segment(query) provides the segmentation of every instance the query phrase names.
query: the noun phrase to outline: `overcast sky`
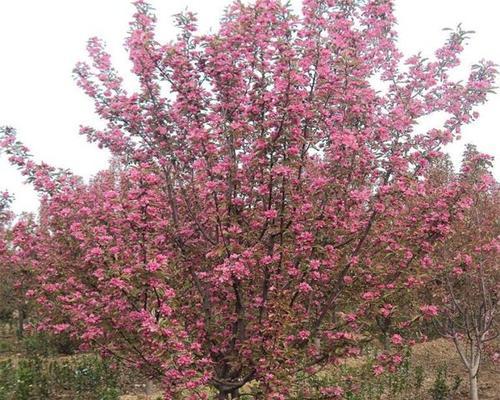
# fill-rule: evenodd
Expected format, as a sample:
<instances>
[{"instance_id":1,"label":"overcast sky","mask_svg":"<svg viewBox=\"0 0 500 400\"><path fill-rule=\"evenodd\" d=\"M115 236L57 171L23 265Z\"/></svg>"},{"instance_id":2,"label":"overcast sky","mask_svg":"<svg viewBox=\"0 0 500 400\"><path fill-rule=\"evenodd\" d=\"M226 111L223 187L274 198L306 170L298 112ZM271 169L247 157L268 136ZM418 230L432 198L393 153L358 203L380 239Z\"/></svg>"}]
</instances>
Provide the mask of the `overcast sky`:
<instances>
[{"instance_id":1,"label":"overcast sky","mask_svg":"<svg viewBox=\"0 0 500 400\"><path fill-rule=\"evenodd\" d=\"M98 36L105 40L115 65L126 75L130 68L126 54L122 47L133 8L128 0L0 0L0 125L8 124L16 128L20 137L36 156L52 165L71 169L86 178L106 167L107 157L105 152L88 143L78 133L79 124L98 125L92 103L73 82L71 72L76 62L85 58L86 40L92 36ZM500 64L500 24L498 20L500 2L493 0L396 0L400 48L408 55L421 51L429 57L446 37L443 27L454 27L461 22L465 29L477 31L467 46L463 59L467 67L484 57ZM217 26L219 17L230 0L150 0L157 10L159 38L164 39L173 38L175 34L170 16L186 8L198 13L201 31ZM464 142L476 143L480 150L500 158L500 126L498 119L500 108L500 94L491 96L490 102L482 107L480 120L465 129L462 142L451 147L450 151L455 162L459 161ZM37 199L31 187L21 184L22 177L0 155L0 190L7 189L16 196L15 211L36 211ZM500 179L500 167L496 162L495 175ZM465 68L459 71L465 79L468 73ZM294 6L300 6L300 0L294 0Z\"/></svg>"}]
</instances>

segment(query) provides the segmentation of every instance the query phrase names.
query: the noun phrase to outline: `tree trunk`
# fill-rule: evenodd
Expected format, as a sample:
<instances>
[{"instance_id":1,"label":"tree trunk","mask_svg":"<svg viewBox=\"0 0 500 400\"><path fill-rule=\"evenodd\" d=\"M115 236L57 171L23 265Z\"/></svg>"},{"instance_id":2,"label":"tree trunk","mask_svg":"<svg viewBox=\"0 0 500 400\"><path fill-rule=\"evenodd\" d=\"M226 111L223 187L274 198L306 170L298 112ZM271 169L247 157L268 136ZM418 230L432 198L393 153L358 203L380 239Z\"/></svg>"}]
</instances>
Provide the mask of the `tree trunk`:
<instances>
[{"instance_id":1,"label":"tree trunk","mask_svg":"<svg viewBox=\"0 0 500 400\"><path fill-rule=\"evenodd\" d=\"M224 391L220 391L217 396L217 400L231 400L238 399L240 398L239 393L239 389L236 389L230 392Z\"/></svg>"},{"instance_id":2,"label":"tree trunk","mask_svg":"<svg viewBox=\"0 0 500 400\"><path fill-rule=\"evenodd\" d=\"M25 313L23 305L18 308L17 329L17 337L18 339L22 339L24 334L24 325Z\"/></svg>"},{"instance_id":3,"label":"tree trunk","mask_svg":"<svg viewBox=\"0 0 500 400\"><path fill-rule=\"evenodd\" d=\"M470 400L479 400L478 391L478 381L477 374L470 374L469 376L470 390Z\"/></svg>"},{"instance_id":4,"label":"tree trunk","mask_svg":"<svg viewBox=\"0 0 500 400\"><path fill-rule=\"evenodd\" d=\"M153 396L154 392L154 385L152 380L150 378L146 383L145 390L147 398L149 398Z\"/></svg>"}]
</instances>

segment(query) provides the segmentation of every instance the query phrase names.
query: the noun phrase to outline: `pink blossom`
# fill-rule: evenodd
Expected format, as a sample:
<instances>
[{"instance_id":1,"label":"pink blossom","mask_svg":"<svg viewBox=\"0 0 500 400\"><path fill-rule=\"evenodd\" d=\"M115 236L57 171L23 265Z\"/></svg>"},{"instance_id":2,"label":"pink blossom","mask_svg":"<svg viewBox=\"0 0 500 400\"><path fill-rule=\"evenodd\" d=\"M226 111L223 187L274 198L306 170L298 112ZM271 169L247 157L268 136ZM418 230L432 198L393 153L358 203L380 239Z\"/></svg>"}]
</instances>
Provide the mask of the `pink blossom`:
<instances>
[{"instance_id":1,"label":"pink blossom","mask_svg":"<svg viewBox=\"0 0 500 400\"><path fill-rule=\"evenodd\" d=\"M310 332L307 330L301 330L297 335L297 337L301 340L305 341L306 340L310 337Z\"/></svg>"},{"instance_id":2,"label":"pink blossom","mask_svg":"<svg viewBox=\"0 0 500 400\"><path fill-rule=\"evenodd\" d=\"M375 365L373 368L373 372L375 376L378 376L384 373L384 367L380 365Z\"/></svg>"},{"instance_id":3,"label":"pink blossom","mask_svg":"<svg viewBox=\"0 0 500 400\"><path fill-rule=\"evenodd\" d=\"M392 343L396 345L402 345L404 341L402 337L398 334L393 334L391 338L391 343Z\"/></svg>"},{"instance_id":4,"label":"pink blossom","mask_svg":"<svg viewBox=\"0 0 500 400\"><path fill-rule=\"evenodd\" d=\"M433 305L422 305L420 308L420 310L425 317L433 317L438 315L439 310L437 306Z\"/></svg>"},{"instance_id":5,"label":"pink blossom","mask_svg":"<svg viewBox=\"0 0 500 400\"><path fill-rule=\"evenodd\" d=\"M304 293L308 293L312 291L312 290L311 286L307 283L305 282L301 282L299 285L299 292Z\"/></svg>"},{"instance_id":6,"label":"pink blossom","mask_svg":"<svg viewBox=\"0 0 500 400\"><path fill-rule=\"evenodd\" d=\"M272 209L271 209L264 212L264 216L268 219L272 219L276 218L278 214L276 210Z\"/></svg>"},{"instance_id":7,"label":"pink blossom","mask_svg":"<svg viewBox=\"0 0 500 400\"><path fill-rule=\"evenodd\" d=\"M320 391L322 395L327 396L333 396L333 398L337 398L341 397L344 393L344 390L339 386L331 386L323 388Z\"/></svg>"}]
</instances>

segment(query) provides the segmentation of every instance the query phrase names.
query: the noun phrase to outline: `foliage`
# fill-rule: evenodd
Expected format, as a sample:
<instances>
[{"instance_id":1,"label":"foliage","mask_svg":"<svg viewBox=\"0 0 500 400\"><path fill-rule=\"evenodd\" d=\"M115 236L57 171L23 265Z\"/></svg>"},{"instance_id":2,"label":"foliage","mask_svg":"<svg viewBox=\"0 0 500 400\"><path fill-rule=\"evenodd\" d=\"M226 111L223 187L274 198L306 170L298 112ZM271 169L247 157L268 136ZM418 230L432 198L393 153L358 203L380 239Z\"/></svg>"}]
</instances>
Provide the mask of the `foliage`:
<instances>
[{"instance_id":1,"label":"foliage","mask_svg":"<svg viewBox=\"0 0 500 400\"><path fill-rule=\"evenodd\" d=\"M4 265L25 276L19 297L38 303L37 328L81 340L82 349L91 348L124 361L164 383L165 397L206 398L206 384L218 391L219 399L236 398L244 385L252 381L267 399L286 399L298 373L313 374L338 359L360 355L372 338L377 317L387 346L370 372L376 375L399 368L402 348L416 336L409 327L440 312L436 304L419 296L434 266L435 251L452 232L454 221L463 219L472 192L487 190L493 184L486 170L478 169L482 158L467 159L461 174L448 170L442 148L459 136L462 126L478 118L477 108L492 90L496 72L491 62L475 64L465 82L450 79L469 32L457 28L430 61L417 55L405 59L397 48L393 4L388 0L351 1L304 0L300 16L278 0L258 0L250 5L237 1L226 10L217 33L206 35L197 34L196 19L190 12L175 17L180 32L175 41L161 45L155 38L156 17L148 3L138 0L125 45L140 85L135 93L127 93L99 38L87 42L91 63L78 63L74 73L78 84L94 101L97 113L106 123L105 129L82 128L82 135L113 153L113 163L88 183L69 172L36 162L11 127L1 129L0 147L40 193L42 201L38 220L25 222L7 241ZM448 115L445 124L423 133L417 125L420 118L439 112ZM387 87L380 92L374 80Z\"/></svg>"},{"instance_id":2,"label":"foliage","mask_svg":"<svg viewBox=\"0 0 500 400\"><path fill-rule=\"evenodd\" d=\"M63 355L70 355L74 353L77 348L77 345L75 341L70 339L67 335L62 334L56 336L48 334L45 332L33 332L23 338L22 343L25 353L29 356L40 356Z\"/></svg>"},{"instance_id":3,"label":"foliage","mask_svg":"<svg viewBox=\"0 0 500 400\"><path fill-rule=\"evenodd\" d=\"M35 399L42 400L46 399L71 398L77 400L117 400L119 394L117 384L117 376L107 363L95 356L80 356L76 359L60 360L53 360L36 357L26 358L15 360L6 360L0 361L0 400L30 400Z\"/></svg>"},{"instance_id":4,"label":"foliage","mask_svg":"<svg viewBox=\"0 0 500 400\"><path fill-rule=\"evenodd\" d=\"M451 383L448 381L448 377L446 365L438 369L432 388L430 389L430 393L432 397L432 400L447 400L453 398L452 396L455 394L459 387L462 380L456 375Z\"/></svg>"}]
</instances>

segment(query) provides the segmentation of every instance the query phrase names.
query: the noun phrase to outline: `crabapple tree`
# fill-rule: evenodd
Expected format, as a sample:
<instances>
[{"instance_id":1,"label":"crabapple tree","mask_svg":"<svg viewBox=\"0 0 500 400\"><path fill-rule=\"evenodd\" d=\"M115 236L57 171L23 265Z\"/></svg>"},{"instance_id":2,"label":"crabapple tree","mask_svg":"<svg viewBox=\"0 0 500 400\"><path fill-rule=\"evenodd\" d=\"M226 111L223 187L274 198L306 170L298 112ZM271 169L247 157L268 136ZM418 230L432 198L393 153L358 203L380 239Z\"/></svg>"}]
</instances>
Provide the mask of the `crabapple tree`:
<instances>
[{"instance_id":1,"label":"crabapple tree","mask_svg":"<svg viewBox=\"0 0 500 400\"><path fill-rule=\"evenodd\" d=\"M13 214L10 209L10 205L12 198L7 191L0 194L0 270L3 276L8 277L8 270L10 251L10 229L13 217ZM2 304L0 308L0 319L10 321L13 310L11 303L6 301L10 289L10 285L7 281L9 280L5 278L0 287L0 297L2 300Z\"/></svg>"},{"instance_id":2,"label":"crabapple tree","mask_svg":"<svg viewBox=\"0 0 500 400\"><path fill-rule=\"evenodd\" d=\"M0 285L1 313L3 319L7 319L11 323L15 314L17 322L17 337L22 338L24 331L24 327L30 306L30 302L26 295L27 291L31 289L33 282L32 264L36 259L35 254L31 251L32 243L26 243L33 239L33 232L35 225L32 215L26 213L16 217L9 207L12 197L6 192L1 194L0 203L0 269L2 280Z\"/></svg>"},{"instance_id":3,"label":"crabapple tree","mask_svg":"<svg viewBox=\"0 0 500 400\"><path fill-rule=\"evenodd\" d=\"M431 161L443 156L442 147L460 135L461 126L478 118L476 106L484 102L497 73L490 62L475 64L465 82L451 80L449 71L457 66L467 32L453 31L431 61L417 55L405 59L397 48L392 1L304 0L301 14L296 16L289 5L275 0L259 0L251 4L236 2L227 9L215 34L199 34L193 13L176 15L177 39L160 44L155 37L156 18L147 2L138 0L126 44L139 88L129 94L100 39L92 38L87 44L91 62L76 65L76 83L94 100L96 113L107 123L103 130L82 126L81 133L113 154L113 165L86 184L70 173L34 162L11 128L3 128L2 144L9 157L31 180L43 198L35 241L39 286L31 294L41 305L45 318L40 327L76 335L87 345L141 368L147 376L163 378L166 398L207 398L202 388L210 384L221 399L236 398L246 382L254 381L253 389L260 398L286 399L290 383L298 370L312 374L337 358L360 354L374 313L383 308L396 317L399 309L383 301L391 293L422 285L415 274L436 245L449 234L452 221L462 212L468 188L458 179L440 182L430 179ZM445 124L426 131L418 127L420 118L439 112L448 115ZM433 304L421 304L422 313L434 314Z\"/></svg>"}]
</instances>

